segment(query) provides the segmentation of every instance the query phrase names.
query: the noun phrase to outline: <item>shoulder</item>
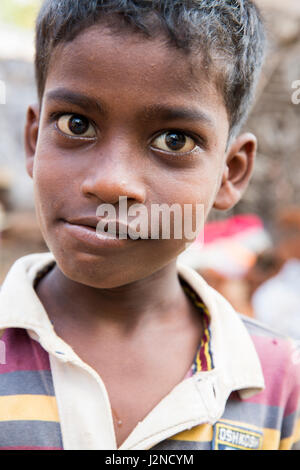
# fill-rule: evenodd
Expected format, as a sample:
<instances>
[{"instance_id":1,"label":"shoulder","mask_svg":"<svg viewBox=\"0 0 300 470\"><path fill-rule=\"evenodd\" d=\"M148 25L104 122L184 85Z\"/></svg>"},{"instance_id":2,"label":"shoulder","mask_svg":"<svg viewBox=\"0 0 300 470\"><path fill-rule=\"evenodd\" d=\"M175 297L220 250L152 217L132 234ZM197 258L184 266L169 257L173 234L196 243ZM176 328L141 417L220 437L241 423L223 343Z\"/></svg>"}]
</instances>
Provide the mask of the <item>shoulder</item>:
<instances>
[{"instance_id":1,"label":"shoulder","mask_svg":"<svg viewBox=\"0 0 300 470\"><path fill-rule=\"evenodd\" d=\"M241 318L253 342L260 360L263 372L265 383L265 389L258 394L247 400L253 406L258 406L265 416L266 422L263 427L280 429L280 443L279 448L288 449L292 447L296 449L300 448L300 422L299 418L300 404L300 342L290 338L283 334L255 320L241 315Z\"/></svg>"},{"instance_id":2,"label":"shoulder","mask_svg":"<svg viewBox=\"0 0 300 470\"><path fill-rule=\"evenodd\" d=\"M262 362L262 365L267 364L278 367L282 363L290 367L294 366L300 370L300 342L297 340L289 337L275 329L273 329L256 320L240 314L239 315L251 338L254 344L258 354Z\"/></svg>"},{"instance_id":3,"label":"shoulder","mask_svg":"<svg viewBox=\"0 0 300 470\"><path fill-rule=\"evenodd\" d=\"M270 328L255 320L241 315L241 319L247 330L252 340L261 363L266 387L263 393L268 402L274 405L283 407L290 406L295 410L300 404L300 343L294 339L290 338L279 332Z\"/></svg>"},{"instance_id":4,"label":"shoulder","mask_svg":"<svg viewBox=\"0 0 300 470\"><path fill-rule=\"evenodd\" d=\"M257 336L267 338L275 338L285 340L291 340L285 334L279 331L274 328L274 329L254 318L238 313L238 314L242 321L244 325L247 329L249 334L252 336Z\"/></svg>"},{"instance_id":5,"label":"shoulder","mask_svg":"<svg viewBox=\"0 0 300 470\"><path fill-rule=\"evenodd\" d=\"M238 314L252 339L258 350L263 347L265 351L271 349L273 353L275 349L278 350L278 354L279 354L285 359L287 359L287 355L289 355L290 351L298 350L300 345L300 341L294 339L275 329L273 329L257 320L243 315L242 314Z\"/></svg>"}]
</instances>

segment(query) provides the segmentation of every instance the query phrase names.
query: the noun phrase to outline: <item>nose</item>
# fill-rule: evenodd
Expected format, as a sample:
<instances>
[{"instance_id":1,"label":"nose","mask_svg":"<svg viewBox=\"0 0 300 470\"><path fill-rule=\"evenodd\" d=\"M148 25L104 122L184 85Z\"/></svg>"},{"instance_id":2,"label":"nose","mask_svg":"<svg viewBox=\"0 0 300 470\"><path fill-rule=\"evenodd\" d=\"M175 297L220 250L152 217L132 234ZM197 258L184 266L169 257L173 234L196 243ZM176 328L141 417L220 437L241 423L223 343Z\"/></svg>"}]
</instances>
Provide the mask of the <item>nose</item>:
<instances>
[{"instance_id":1,"label":"nose","mask_svg":"<svg viewBox=\"0 0 300 470\"><path fill-rule=\"evenodd\" d=\"M95 199L99 202L111 204L117 204L119 201L119 197L124 196L136 203L144 204L146 200L146 188L141 176L142 169L139 171L132 157L133 153L127 148L126 154L131 158L126 158L124 148L119 150L115 148L112 152L107 149L94 155L92 161L90 159L88 164L92 164L89 171L81 185L81 192L85 197Z\"/></svg>"}]
</instances>

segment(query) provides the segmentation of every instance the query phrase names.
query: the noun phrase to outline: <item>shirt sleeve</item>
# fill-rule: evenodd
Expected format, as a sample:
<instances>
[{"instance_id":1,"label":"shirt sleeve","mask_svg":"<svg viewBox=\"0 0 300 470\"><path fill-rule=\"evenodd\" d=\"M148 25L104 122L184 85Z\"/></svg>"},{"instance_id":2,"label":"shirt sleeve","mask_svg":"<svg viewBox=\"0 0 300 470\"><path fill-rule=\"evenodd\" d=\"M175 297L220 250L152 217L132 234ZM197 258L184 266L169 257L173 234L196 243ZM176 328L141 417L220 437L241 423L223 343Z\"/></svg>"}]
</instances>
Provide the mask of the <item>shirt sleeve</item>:
<instances>
[{"instance_id":1,"label":"shirt sleeve","mask_svg":"<svg viewBox=\"0 0 300 470\"><path fill-rule=\"evenodd\" d=\"M300 450L300 341L289 340L290 347L287 359L287 368L289 368L289 372L287 375L288 380L286 384L287 398L282 422L280 443L279 446L279 450Z\"/></svg>"}]
</instances>

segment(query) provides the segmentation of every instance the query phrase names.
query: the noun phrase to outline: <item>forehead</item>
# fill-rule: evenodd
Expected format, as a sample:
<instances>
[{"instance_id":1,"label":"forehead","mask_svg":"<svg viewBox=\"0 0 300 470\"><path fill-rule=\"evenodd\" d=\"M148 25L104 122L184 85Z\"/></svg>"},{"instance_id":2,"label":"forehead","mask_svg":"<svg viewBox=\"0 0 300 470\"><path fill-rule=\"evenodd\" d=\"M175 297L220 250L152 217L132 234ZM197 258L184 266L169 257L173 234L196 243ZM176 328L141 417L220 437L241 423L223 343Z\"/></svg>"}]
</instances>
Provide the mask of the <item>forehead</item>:
<instances>
[{"instance_id":1,"label":"forehead","mask_svg":"<svg viewBox=\"0 0 300 470\"><path fill-rule=\"evenodd\" d=\"M130 109L141 106L153 106L157 104L190 105L195 103L208 113L213 121L216 113L226 119L227 115L223 99L213 80L208 76L200 55L188 55L183 51L169 45L164 36L148 39L139 34L124 32L117 34L113 33L108 27L100 26L95 26L86 30L76 37L73 41L61 44L55 49L49 65L45 91L60 87L70 89L105 101L108 106L117 103L124 105L127 103Z\"/></svg>"}]
</instances>

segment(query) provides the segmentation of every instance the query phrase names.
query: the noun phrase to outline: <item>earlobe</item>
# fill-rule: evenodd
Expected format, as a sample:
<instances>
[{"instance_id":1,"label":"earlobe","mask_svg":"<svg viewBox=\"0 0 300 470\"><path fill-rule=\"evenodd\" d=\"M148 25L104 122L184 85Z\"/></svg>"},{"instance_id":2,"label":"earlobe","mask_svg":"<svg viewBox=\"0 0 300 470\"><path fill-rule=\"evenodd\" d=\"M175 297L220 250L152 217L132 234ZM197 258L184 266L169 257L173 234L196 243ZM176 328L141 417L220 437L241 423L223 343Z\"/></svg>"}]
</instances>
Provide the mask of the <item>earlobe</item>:
<instances>
[{"instance_id":1,"label":"earlobe","mask_svg":"<svg viewBox=\"0 0 300 470\"><path fill-rule=\"evenodd\" d=\"M255 136L250 133L245 133L238 137L231 145L226 156L225 166L222 177L222 182L214 203L214 208L220 210L228 210L235 206L241 198L249 183L254 168L257 146L257 141Z\"/></svg>"},{"instance_id":2,"label":"earlobe","mask_svg":"<svg viewBox=\"0 0 300 470\"><path fill-rule=\"evenodd\" d=\"M37 104L29 107L27 112L26 119L24 141L25 145L26 161L26 166L27 172L32 179L33 175L34 157L35 156L39 127L39 107Z\"/></svg>"}]
</instances>

